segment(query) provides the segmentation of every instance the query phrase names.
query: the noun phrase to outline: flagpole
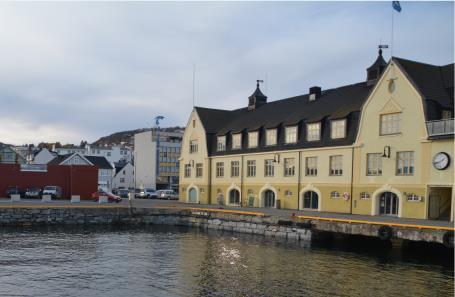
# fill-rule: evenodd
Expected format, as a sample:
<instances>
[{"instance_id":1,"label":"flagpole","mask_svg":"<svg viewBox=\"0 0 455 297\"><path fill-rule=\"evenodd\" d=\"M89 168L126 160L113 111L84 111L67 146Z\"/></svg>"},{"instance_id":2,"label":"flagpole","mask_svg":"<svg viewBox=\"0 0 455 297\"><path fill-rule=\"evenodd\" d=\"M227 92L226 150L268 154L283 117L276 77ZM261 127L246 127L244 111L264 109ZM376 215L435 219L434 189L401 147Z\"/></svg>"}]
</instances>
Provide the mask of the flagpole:
<instances>
[{"instance_id":1,"label":"flagpole","mask_svg":"<svg viewBox=\"0 0 455 297\"><path fill-rule=\"evenodd\" d=\"M392 9L392 20L391 37L391 57L393 57L394 41L394 9Z\"/></svg>"}]
</instances>

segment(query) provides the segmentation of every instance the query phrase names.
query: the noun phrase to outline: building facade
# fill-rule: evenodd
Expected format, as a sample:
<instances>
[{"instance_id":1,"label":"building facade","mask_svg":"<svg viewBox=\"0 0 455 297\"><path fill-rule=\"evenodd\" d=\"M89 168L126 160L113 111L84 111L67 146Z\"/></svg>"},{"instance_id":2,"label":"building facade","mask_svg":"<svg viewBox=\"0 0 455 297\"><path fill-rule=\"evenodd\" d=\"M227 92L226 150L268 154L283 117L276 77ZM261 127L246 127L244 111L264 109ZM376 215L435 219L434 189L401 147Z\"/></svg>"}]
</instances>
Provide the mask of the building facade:
<instances>
[{"instance_id":1,"label":"building facade","mask_svg":"<svg viewBox=\"0 0 455 297\"><path fill-rule=\"evenodd\" d=\"M275 207L291 209L373 215L388 215L409 218L434 219L453 219L453 131L453 65L435 66L393 57L387 64L380 53L376 60L367 70L367 79L363 82L326 90L316 87L310 88L309 94L267 103L267 97L261 92L258 84L256 90L248 99L248 107L230 111L196 107L192 112L183 138L180 165L180 199L187 203L221 203L238 206Z\"/></svg>"},{"instance_id":2,"label":"building facade","mask_svg":"<svg viewBox=\"0 0 455 297\"><path fill-rule=\"evenodd\" d=\"M181 132L159 132L159 143L157 139L156 131L147 131L134 135L134 170L135 188L172 189L178 190L179 180L179 161L182 136ZM157 157L158 159L158 168L157 165Z\"/></svg>"},{"instance_id":3,"label":"building facade","mask_svg":"<svg viewBox=\"0 0 455 297\"><path fill-rule=\"evenodd\" d=\"M53 146L53 150L59 155L65 155L74 153L78 153L81 155L88 156L103 157L107 159L111 164L122 161L131 162L132 160L132 147L123 145L103 146L98 146L87 144L83 147L77 146L67 146L58 148L58 147Z\"/></svg>"},{"instance_id":4,"label":"building facade","mask_svg":"<svg viewBox=\"0 0 455 297\"><path fill-rule=\"evenodd\" d=\"M52 165L73 165L71 166L83 165L94 166L98 168L98 176L97 181L98 187L106 191L112 191L114 172L114 168L108 161L105 157L89 156L84 156L78 153L69 154L55 157L52 161L47 164Z\"/></svg>"},{"instance_id":5,"label":"building facade","mask_svg":"<svg viewBox=\"0 0 455 297\"><path fill-rule=\"evenodd\" d=\"M0 143L0 163L7 164L25 164L27 160L23 157L10 146L3 144Z\"/></svg>"},{"instance_id":6,"label":"building facade","mask_svg":"<svg viewBox=\"0 0 455 297\"><path fill-rule=\"evenodd\" d=\"M113 188L120 189L134 189L134 166L129 162L125 163L124 163L120 166L116 167L116 172L113 179Z\"/></svg>"}]
</instances>

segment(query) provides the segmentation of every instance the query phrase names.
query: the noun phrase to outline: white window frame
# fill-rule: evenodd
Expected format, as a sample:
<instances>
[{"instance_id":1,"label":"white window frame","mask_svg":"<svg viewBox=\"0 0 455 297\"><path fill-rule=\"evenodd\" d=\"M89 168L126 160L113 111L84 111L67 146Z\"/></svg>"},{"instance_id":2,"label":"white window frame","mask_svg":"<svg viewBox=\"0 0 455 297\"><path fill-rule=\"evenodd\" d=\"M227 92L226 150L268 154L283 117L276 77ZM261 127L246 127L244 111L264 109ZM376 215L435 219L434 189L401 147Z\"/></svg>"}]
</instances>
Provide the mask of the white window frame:
<instances>
[{"instance_id":1,"label":"white window frame","mask_svg":"<svg viewBox=\"0 0 455 297\"><path fill-rule=\"evenodd\" d=\"M345 138L346 136L346 119L340 119L336 120L332 120L331 123L331 139L338 139Z\"/></svg>"},{"instance_id":2,"label":"white window frame","mask_svg":"<svg viewBox=\"0 0 455 297\"><path fill-rule=\"evenodd\" d=\"M315 122L317 123L308 123L306 124L307 130L307 141L319 141L321 137L321 123L319 122Z\"/></svg>"},{"instance_id":3,"label":"white window frame","mask_svg":"<svg viewBox=\"0 0 455 297\"><path fill-rule=\"evenodd\" d=\"M221 178L224 177L224 162L216 162L216 176L217 178Z\"/></svg>"},{"instance_id":4,"label":"white window frame","mask_svg":"<svg viewBox=\"0 0 455 297\"><path fill-rule=\"evenodd\" d=\"M273 177L274 175L274 163L275 165L274 159L267 159L265 160L264 161L264 176L267 177Z\"/></svg>"},{"instance_id":5,"label":"white window frame","mask_svg":"<svg viewBox=\"0 0 455 297\"><path fill-rule=\"evenodd\" d=\"M400 151L402 152L397 152L396 161L396 175L399 176L413 176L415 172L414 161L415 160L414 155L414 151Z\"/></svg>"},{"instance_id":6,"label":"white window frame","mask_svg":"<svg viewBox=\"0 0 455 297\"><path fill-rule=\"evenodd\" d=\"M256 175L256 160L247 160L247 177L255 177Z\"/></svg>"},{"instance_id":7,"label":"white window frame","mask_svg":"<svg viewBox=\"0 0 455 297\"><path fill-rule=\"evenodd\" d=\"M370 198L370 194L367 192L361 192L360 195L360 199L365 200L371 199Z\"/></svg>"},{"instance_id":8,"label":"white window frame","mask_svg":"<svg viewBox=\"0 0 455 297\"><path fill-rule=\"evenodd\" d=\"M238 161L231 161L231 177L239 177L240 173L239 175L240 162Z\"/></svg>"},{"instance_id":9,"label":"white window frame","mask_svg":"<svg viewBox=\"0 0 455 297\"><path fill-rule=\"evenodd\" d=\"M340 194L338 191L332 191L330 195L330 196L332 199L336 199L340 198L341 195Z\"/></svg>"},{"instance_id":10,"label":"white window frame","mask_svg":"<svg viewBox=\"0 0 455 297\"><path fill-rule=\"evenodd\" d=\"M190 140L190 154L193 153L197 153L198 151L198 140Z\"/></svg>"},{"instance_id":11,"label":"white window frame","mask_svg":"<svg viewBox=\"0 0 455 297\"><path fill-rule=\"evenodd\" d=\"M401 117L402 113L400 111L399 113L395 113L383 114L380 115L380 135L392 135L401 133Z\"/></svg>"},{"instance_id":12,"label":"white window frame","mask_svg":"<svg viewBox=\"0 0 455 297\"><path fill-rule=\"evenodd\" d=\"M191 165L189 164L185 164L184 169L184 177L186 178L190 178L191 176Z\"/></svg>"},{"instance_id":13,"label":"white window frame","mask_svg":"<svg viewBox=\"0 0 455 297\"><path fill-rule=\"evenodd\" d=\"M317 162L318 164L318 157L314 156L310 156L312 157L306 157L305 162L306 160L305 171L305 175L308 176L317 176L318 167ZM312 165L310 169L309 165Z\"/></svg>"},{"instance_id":14,"label":"white window frame","mask_svg":"<svg viewBox=\"0 0 455 297\"><path fill-rule=\"evenodd\" d=\"M285 143L288 144L297 143L298 137L298 126L287 126L289 127L285 127Z\"/></svg>"},{"instance_id":15,"label":"white window frame","mask_svg":"<svg viewBox=\"0 0 455 297\"><path fill-rule=\"evenodd\" d=\"M331 155L329 159L329 167L330 165L329 171L329 175L332 176L342 176L343 174L343 156L341 155Z\"/></svg>"},{"instance_id":16,"label":"white window frame","mask_svg":"<svg viewBox=\"0 0 455 297\"><path fill-rule=\"evenodd\" d=\"M272 146L277 144L277 129L275 128L273 129L267 129L266 132L266 145L268 146Z\"/></svg>"},{"instance_id":17,"label":"white window frame","mask_svg":"<svg viewBox=\"0 0 455 297\"><path fill-rule=\"evenodd\" d=\"M367 163L366 174L368 176L381 176L382 174L382 154L380 153L367 153L367 157L366 162Z\"/></svg>"},{"instance_id":18,"label":"white window frame","mask_svg":"<svg viewBox=\"0 0 455 297\"><path fill-rule=\"evenodd\" d=\"M218 136L217 139L217 151L225 151L226 149L226 136Z\"/></svg>"},{"instance_id":19,"label":"white window frame","mask_svg":"<svg viewBox=\"0 0 455 297\"><path fill-rule=\"evenodd\" d=\"M284 158L284 176L288 177L295 176L295 158Z\"/></svg>"},{"instance_id":20,"label":"white window frame","mask_svg":"<svg viewBox=\"0 0 455 297\"><path fill-rule=\"evenodd\" d=\"M237 149L241 149L242 147L242 134L240 133L236 133L238 134L232 134L232 148L233 150Z\"/></svg>"},{"instance_id":21,"label":"white window frame","mask_svg":"<svg viewBox=\"0 0 455 297\"><path fill-rule=\"evenodd\" d=\"M203 164L201 163L197 163L196 166L196 177L199 178L203 177Z\"/></svg>"},{"instance_id":22,"label":"white window frame","mask_svg":"<svg viewBox=\"0 0 455 297\"><path fill-rule=\"evenodd\" d=\"M250 148L254 148L258 147L259 138L259 134L258 131L251 131L253 132L248 132L248 147Z\"/></svg>"}]
</instances>

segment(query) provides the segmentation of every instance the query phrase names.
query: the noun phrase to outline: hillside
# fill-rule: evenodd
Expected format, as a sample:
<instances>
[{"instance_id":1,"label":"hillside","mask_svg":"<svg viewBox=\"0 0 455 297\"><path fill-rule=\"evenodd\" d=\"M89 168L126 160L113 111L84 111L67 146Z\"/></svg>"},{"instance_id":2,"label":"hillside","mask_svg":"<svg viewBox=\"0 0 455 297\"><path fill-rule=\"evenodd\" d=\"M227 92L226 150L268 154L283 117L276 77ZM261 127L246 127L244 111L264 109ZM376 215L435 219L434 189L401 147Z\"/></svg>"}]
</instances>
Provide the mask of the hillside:
<instances>
[{"instance_id":1,"label":"hillside","mask_svg":"<svg viewBox=\"0 0 455 297\"><path fill-rule=\"evenodd\" d=\"M143 132L152 130L152 128L142 128L138 129L118 132L100 138L92 144L97 145L104 145L119 144L123 143L128 144L133 144L134 142L133 136L135 134ZM179 130L184 130L184 128L176 126L177 127L165 127L161 128L161 131L172 132Z\"/></svg>"}]
</instances>

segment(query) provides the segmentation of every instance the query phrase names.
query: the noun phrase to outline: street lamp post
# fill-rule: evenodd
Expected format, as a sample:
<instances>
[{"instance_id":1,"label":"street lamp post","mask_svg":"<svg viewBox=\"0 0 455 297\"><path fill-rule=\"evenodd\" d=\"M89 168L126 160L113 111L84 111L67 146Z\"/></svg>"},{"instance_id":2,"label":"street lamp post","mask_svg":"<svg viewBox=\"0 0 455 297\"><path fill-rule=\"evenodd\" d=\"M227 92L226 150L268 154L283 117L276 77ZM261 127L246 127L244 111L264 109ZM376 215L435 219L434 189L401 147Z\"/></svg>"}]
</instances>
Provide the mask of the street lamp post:
<instances>
[{"instance_id":1,"label":"street lamp post","mask_svg":"<svg viewBox=\"0 0 455 297\"><path fill-rule=\"evenodd\" d=\"M160 141L160 137L159 133L160 127L159 128L160 121L164 119L164 117L159 115L154 118L155 123L156 135L156 171L155 184L155 188L157 188L156 186L156 182L158 179L160 171L159 170L159 157L160 153L159 149ZM152 137L153 139L153 135L152 133Z\"/></svg>"}]
</instances>

